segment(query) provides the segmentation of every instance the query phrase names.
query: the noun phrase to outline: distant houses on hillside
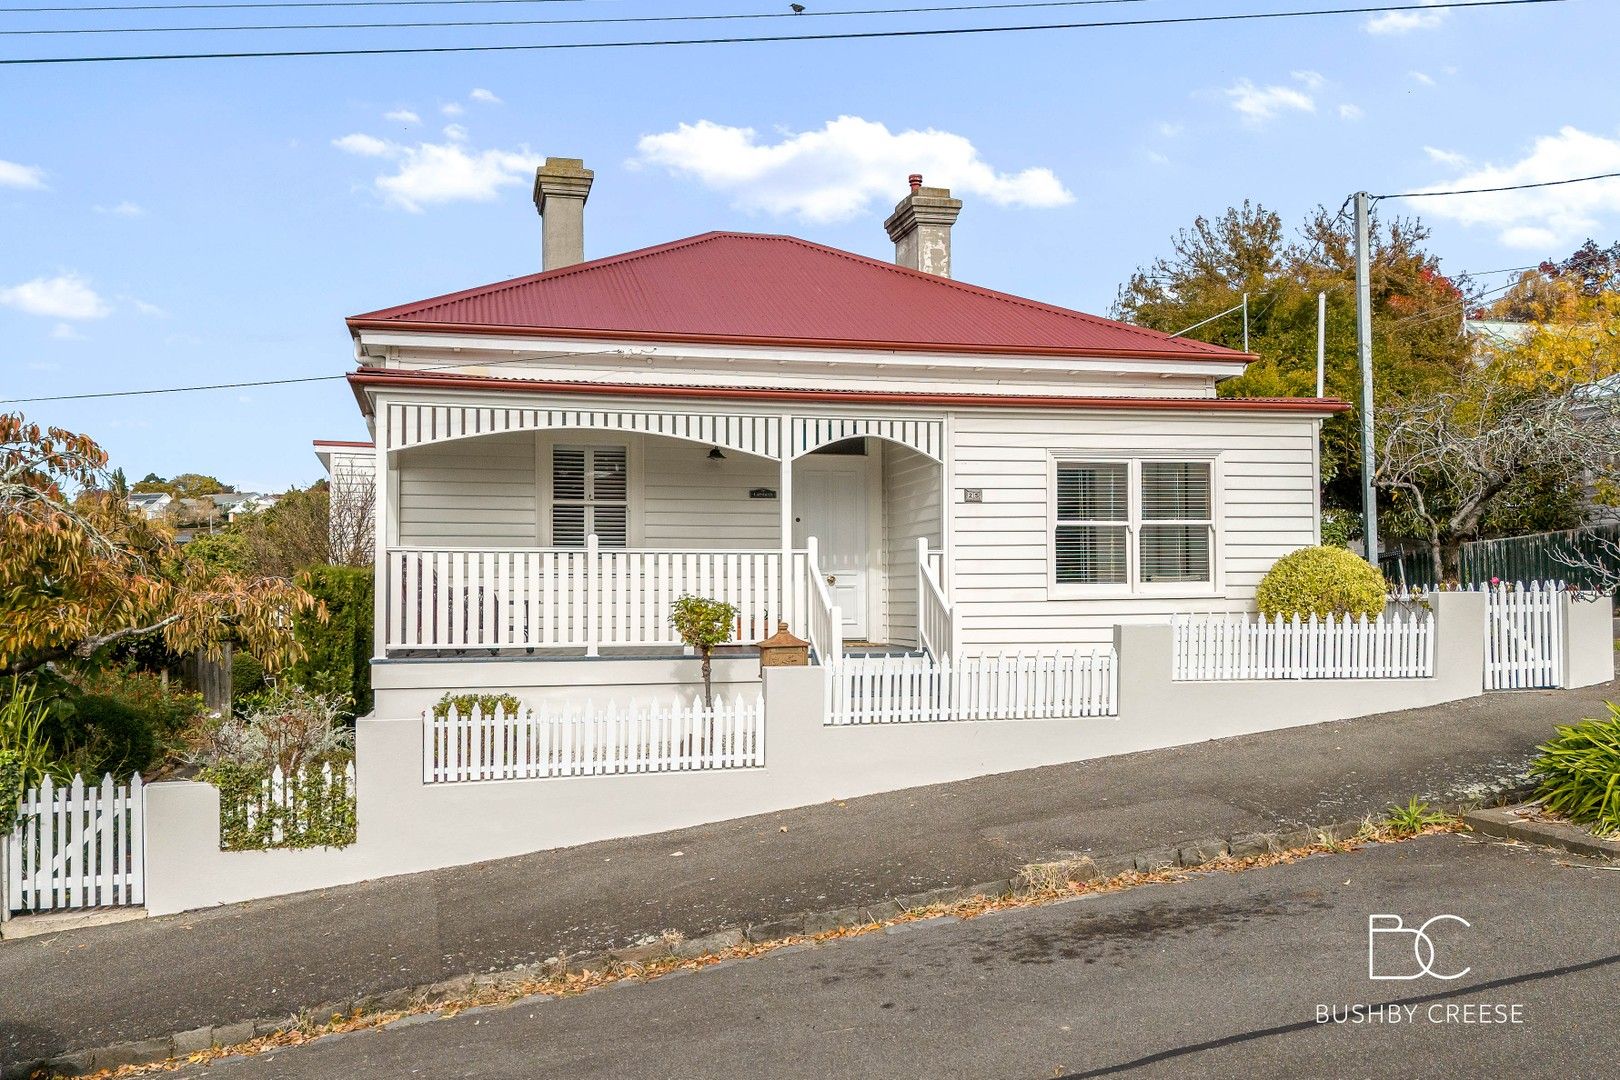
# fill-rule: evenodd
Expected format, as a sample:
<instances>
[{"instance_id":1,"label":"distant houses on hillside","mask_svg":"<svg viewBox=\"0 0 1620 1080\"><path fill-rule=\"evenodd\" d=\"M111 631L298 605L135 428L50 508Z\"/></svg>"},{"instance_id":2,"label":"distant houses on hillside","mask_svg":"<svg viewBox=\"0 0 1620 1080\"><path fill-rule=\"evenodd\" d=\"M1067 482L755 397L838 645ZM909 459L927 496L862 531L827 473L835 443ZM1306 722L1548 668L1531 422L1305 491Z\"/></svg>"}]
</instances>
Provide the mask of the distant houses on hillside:
<instances>
[{"instance_id":1,"label":"distant houses on hillside","mask_svg":"<svg viewBox=\"0 0 1620 1080\"><path fill-rule=\"evenodd\" d=\"M274 506L279 500L279 495L254 492L224 492L192 498L177 498L169 492L132 493L126 502L131 510L139 513L149 520L167 520L175 526L178 539L184 543L200 533L206 533L235 521L244 515L262 511Z\"/></svg>"}]
</instances>

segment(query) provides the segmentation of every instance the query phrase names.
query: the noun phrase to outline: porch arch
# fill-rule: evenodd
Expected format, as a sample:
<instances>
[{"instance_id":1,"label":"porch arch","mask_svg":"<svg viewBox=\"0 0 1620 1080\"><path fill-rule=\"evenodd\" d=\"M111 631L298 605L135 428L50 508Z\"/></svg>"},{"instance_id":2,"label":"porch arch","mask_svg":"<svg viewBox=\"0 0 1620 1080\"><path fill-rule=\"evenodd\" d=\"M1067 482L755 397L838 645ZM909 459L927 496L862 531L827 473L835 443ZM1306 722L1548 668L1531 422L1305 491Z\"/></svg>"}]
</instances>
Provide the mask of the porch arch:
<instances>
[{"instance_id":1,"label":"porch arch","mask_svg":"<svg viewBox=\"0 0 1620 1080\"><path fill-rule=\"evenodd\" d=\"M855 437L873 437L905 446L943 464L943 421L936 419L903 419L899 418L794 416L791 421L790 456L796 459L828 445Z\"/></svg>"},{"instance_id":2,"label":"porch arch","mask_svg":"<svg viewBox=\"0 0 1620 1080\"><path fill-rule=\"evenodd\" d=\"M568 429L631 432L658 435L711 445L773 460L782 460L782 423L780 417L680 410L510 407L413 403L390 403L387 407L387 449L392 451L506 432Z\"/></svg>"}]
</instances>

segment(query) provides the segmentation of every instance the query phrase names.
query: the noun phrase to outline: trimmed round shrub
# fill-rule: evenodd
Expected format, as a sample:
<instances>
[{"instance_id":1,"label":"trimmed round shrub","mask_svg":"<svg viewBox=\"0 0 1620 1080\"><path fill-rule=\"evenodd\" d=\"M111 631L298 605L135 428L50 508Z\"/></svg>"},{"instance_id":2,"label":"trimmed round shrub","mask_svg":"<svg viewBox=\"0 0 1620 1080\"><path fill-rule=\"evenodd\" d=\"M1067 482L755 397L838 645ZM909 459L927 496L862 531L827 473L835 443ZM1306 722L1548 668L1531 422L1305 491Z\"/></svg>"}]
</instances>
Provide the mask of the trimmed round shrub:
<instances>
[{"instance_id":1,"label":"trimmed round shrub","mask_svg":"<svg viewBox=\"0 0 1620 1080\"><path fill-rule=\"evenodd\" d=\"M1266 616L1283 618L1340 615L1376 617L1384 609L1388 587L1381 572L1347 549L1329 546L1301 548L1278 560L1261 581L1256 596L1257 607Z\"/></svg>"}]
</instances>

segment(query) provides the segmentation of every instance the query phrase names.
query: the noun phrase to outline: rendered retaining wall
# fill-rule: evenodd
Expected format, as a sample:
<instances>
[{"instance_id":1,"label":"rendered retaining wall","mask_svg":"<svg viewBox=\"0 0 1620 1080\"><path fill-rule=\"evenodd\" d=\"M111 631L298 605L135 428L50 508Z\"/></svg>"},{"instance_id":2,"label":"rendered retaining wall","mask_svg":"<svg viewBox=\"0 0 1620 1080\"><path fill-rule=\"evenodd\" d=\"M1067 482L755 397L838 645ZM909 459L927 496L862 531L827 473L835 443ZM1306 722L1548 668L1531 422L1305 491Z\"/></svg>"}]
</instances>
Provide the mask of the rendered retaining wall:
<instances>
[{"instance_id":1,"label":"rendered retaining wall","mask_svg":"<svg viewBox=\"0 0 1620 1080\"><path fill-rule=\"evenodd\" d=\"M147 787L147 908L156 914L445 867L617 837L645 834L826 801L995 773L1417 707L1482 693L1484 595L1454 592L1435 597L1437 636L1433 679L1171 682L1172 630L1168 625L1120 626L1114 632L1121 665L1119 716L1074 719L825 726L825 674L820 668L780 668L766 672L765 768L424 785L420 718L361 720L357 733L359 839L344 850L219 852L218 794L210 785L160 782ZM1568 651L1572 672L1594 683L1613 677L1613 656L1606 606L1593 605L1579 620L1579 646Z\"/></svg>"}]
</instances>

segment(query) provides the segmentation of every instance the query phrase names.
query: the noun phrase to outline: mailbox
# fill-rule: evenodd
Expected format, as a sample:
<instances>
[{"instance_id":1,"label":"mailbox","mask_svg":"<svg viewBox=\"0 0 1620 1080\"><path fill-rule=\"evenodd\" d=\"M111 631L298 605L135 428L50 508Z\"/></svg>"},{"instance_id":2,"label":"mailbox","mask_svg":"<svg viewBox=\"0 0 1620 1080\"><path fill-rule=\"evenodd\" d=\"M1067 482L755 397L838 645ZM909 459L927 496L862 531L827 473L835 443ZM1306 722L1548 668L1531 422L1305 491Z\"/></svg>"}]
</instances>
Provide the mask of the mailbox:
<instances>
[{"instance_id":1,"label":"mailbox","mask_svg":"<svg viewBox=\"0 0 1620 1080\"><path fill-rule=\"evenodd\" d=\"M777 632L770 637L758 643L761 668L796 666L807 666L809 661L809 643L797 637L791 633L786 622L780 622Z\"/></svg>"}]
</instances>

